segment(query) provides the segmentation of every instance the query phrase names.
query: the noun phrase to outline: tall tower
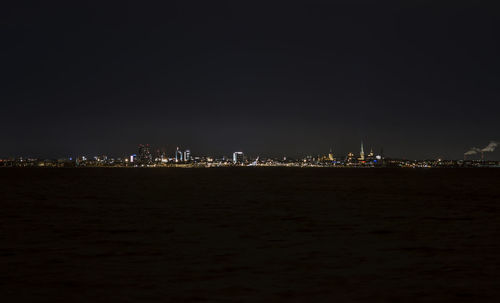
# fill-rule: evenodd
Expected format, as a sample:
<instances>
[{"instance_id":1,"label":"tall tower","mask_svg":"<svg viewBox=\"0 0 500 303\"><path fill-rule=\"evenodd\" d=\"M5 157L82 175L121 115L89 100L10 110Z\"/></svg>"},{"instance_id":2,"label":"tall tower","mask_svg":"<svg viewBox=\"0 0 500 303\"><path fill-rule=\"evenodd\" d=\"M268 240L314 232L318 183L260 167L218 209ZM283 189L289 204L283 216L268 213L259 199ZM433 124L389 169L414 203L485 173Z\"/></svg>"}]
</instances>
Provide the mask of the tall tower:
<instances>
[{"instance_id":1,"label":"tall tower","mask_svg":"<svg viewBox=\"0 0 500 303\"><path fill-rule=\"evenodd\" d=\"M233 155L233 162L234 164L243 163L244 161L244 156L243 152L234 152Z\"/></svg>"},{"instance_id":2,"label":"tall tower","mask_svg":"<svg viewBox=\"0 0 500 303\"><path fill-rule=\"evenodd\" d=\"M365 160L365 156L364 151L363 141L361 141L361 145L360 156L360 160L364 161Z\"/></svg>"},{"instance_id":3,"label":"tall tower","mask_svg":"<svg viewBox=\"0 0 500 303\"><path fill-rule=\"evenodd\" d=\"M328 157L330 161L334 161L334 157L332 149L330 147L330 150L328 156Z\"/></svg>"},{"instance_id":4,"label":"tall tower","mask_svg":"<svg viewBox=\"0 0 500 303\"><path fill-rule=\"evenodd\" d=\"M191 160L191 155L190 150L185 150L184 153L184 161L187 162Z\"/></svg>"},{"instance_id":5,"label":"tall tower","mask_svg":"<svg viewBox=\"0 0 500 303\"><path fill-rule=\"evenodd\" d=\"M176 149L175 158L175 162L182 162L183 160L183 154L181 150L180 150L178 146Z\"/></svg>"}]
</instances>

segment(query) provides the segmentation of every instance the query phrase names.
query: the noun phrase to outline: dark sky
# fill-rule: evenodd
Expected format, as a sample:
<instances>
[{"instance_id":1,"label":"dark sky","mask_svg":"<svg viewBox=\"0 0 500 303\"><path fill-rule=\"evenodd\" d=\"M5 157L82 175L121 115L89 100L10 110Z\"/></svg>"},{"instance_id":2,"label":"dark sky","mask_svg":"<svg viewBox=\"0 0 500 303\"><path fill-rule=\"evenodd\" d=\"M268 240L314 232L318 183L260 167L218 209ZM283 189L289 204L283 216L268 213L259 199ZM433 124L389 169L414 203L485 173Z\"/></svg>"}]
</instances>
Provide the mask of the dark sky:
<instances>
[{"instance_id":1,"label":"dark sky","mask_svg":"<svg viewBox=\"0 0 500 303\"><path fill-rule=\"evenodd\" d=\"M383 147L387 156L414 158L462 158L463 153L472 146L483 147L491 140L500 141L500 10L472 1L468 4L437 6L431 1L404 1L374 5L367 1L282 2L234 1L162 1L160 6L137 1L111 3L79 1L26 3L20 2L2 8L1 87L0 156L28 155L46 157L105 154L118 155L134 153L139 143L147 143L173 151L176 146L191 149L193 154L229 154L238 149L252 155L294 155L327 153L331 146L340 154L358 150L361 139L377 151ZM488 157L500 158L498 150Z\"/></svg>"}]
</instances>

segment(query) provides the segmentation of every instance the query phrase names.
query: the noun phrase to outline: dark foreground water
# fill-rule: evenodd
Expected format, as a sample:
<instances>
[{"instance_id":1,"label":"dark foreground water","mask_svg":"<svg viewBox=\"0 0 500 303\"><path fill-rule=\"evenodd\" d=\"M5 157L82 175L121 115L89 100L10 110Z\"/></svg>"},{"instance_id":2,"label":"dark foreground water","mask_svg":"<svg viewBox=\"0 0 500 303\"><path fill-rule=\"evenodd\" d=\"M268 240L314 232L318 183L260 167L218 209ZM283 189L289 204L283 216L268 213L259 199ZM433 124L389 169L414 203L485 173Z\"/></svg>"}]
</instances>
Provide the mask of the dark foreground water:
<instances>
[{"instance_id":1,"label":"dark foreground water","mask_svg":"<svg viewBox=\"0 0 500 303\"><path fill-rule=\"evenodd\" d=\"M500 302L500 169L434 169L430 170L239 168L235 169L0 169L0 302L204 302L348 302L352 301L371 302Z\"/></svg>"}]
</instances>

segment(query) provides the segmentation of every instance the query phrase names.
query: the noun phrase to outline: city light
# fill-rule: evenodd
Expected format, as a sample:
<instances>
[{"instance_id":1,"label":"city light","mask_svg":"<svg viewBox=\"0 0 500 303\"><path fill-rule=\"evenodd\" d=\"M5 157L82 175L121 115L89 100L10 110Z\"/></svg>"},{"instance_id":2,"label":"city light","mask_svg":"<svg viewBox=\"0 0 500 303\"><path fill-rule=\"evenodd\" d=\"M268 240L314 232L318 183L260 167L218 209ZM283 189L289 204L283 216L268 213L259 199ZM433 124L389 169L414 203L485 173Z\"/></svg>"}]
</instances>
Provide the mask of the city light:
<instances>
[{"instance_id":1,"label":"city light","mask_svg":"<svg viewBox=\"0 0 500 303\"><path fill-rule=\"evenodd\" d=\"M313 155L269 157L265 157L258 155L248 155L242 151L233 152L231 156L221 155L204 155L192 154L191 150L178 147L170 153L164 149L154 149L150 144L139 144L136 153L120 157L110 157L106 155L94 156L83 156L54 159L41 159L26 157L0 159L0 167L175 167L192 168L203 167L207 168L218 167L291 167L306 168L310 167L351 168L423 168L446 167L500 167L500 161L485 160L481 153L481 159L448 160L441 158L421 160L410 160L384 156L382 149L376 155L371 147L369 153L365 154L365 144L361 142L359 153L349 152L345 154L337 154L331 149L323 154Z\"/></svg>"}]
</instances>

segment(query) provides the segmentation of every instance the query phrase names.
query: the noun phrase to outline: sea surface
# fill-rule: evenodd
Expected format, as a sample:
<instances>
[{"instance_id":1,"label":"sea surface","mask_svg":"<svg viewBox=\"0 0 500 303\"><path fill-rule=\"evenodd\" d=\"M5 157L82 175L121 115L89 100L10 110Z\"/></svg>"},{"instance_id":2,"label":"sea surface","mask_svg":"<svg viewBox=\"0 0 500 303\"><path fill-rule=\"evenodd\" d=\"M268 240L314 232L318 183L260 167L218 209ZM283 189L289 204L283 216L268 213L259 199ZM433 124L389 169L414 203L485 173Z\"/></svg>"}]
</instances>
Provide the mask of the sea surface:
<instances>
[{"instance_id":1,"label":"sea surface","mask_svg":"<svg viewBox=\"0 0 500 303\"><path fill-rule=\"evenodd\" d=\"M102 168L54 169L0 168L0 302L500 302L500 169L395 169L257 168L184 169L166 168Z\"/></svg>"}]
</instances>

